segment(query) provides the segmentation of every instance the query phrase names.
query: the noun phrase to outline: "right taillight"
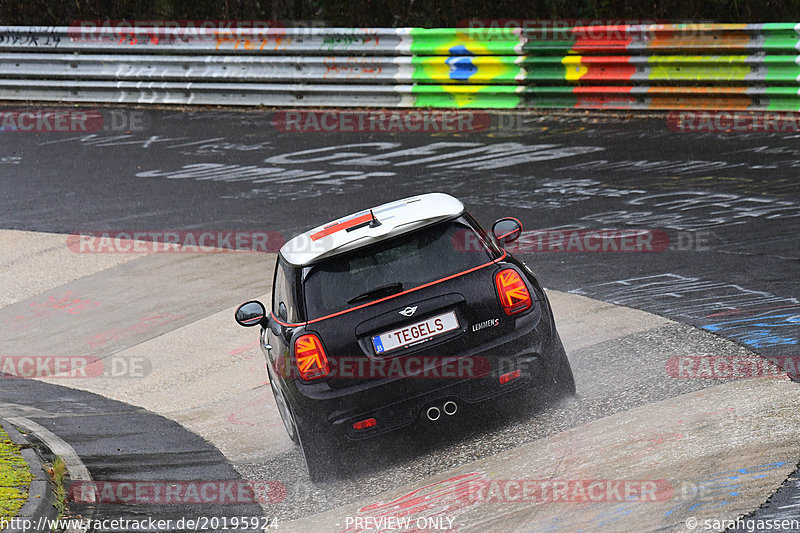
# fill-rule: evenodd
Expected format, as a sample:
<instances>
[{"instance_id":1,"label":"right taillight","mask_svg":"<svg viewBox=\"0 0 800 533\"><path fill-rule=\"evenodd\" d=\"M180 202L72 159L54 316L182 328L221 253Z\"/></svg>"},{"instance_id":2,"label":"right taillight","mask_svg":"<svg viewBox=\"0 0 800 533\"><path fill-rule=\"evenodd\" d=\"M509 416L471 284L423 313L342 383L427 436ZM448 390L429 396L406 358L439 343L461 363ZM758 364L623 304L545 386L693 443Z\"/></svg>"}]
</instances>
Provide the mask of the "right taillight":
<instances>
[{"instance_id":1,"label":"right taillight","mask_svg":"<svg viewBox=\"0 0 800 533\"><path fill-rule=\"evenodd\" d=\"M499 383L502 385L519 378L521 375L521 370L515 370L510 372L503 374L499 376Z\"/></svg>"},{"instance_id":2,"label":"right taillight","mask_svg":"<svg viewBox=\"0 0 800 533\"><path fill-rule=\"evenodd\" d=\"M377 422L375 418L370 418L354 423L353 425L353 429L358 430L362 430L371 428L377 426Z\"/></svg>"},{"instance_id":3,"label":"right taillight","mask_svg":"<svg viewBox=\"0 0 800 533\"><path fill-rule=\"evenodd\" d=\"M495 282L496 288L502 307L507 315L511 315L519 313L529 309L532 305L532 301L529 290L522 277L517 271L511 268L507 268L502 270L495 275Z\"/></svg>"},{"instance_id":4,"label":"right taillight","mask_svg":"<svg viewBox=\"0 0 800 533\"><path fill-rule=\"evenodd\" d=\"M314 334L304 334L296 339L295 344L295 358L300 377L304 380L314 380L326 376L330 371L329 363L320 339Z\"/></svg>"}]
</instances>

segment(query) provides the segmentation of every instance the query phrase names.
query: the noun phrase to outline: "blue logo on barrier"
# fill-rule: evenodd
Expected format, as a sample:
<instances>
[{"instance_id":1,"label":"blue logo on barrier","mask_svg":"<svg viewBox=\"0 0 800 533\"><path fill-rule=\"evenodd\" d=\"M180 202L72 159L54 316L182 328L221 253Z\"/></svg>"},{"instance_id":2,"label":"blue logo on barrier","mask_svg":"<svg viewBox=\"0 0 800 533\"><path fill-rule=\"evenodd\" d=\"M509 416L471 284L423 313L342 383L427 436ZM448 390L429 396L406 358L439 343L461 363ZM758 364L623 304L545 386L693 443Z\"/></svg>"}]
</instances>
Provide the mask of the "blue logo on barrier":
<instances>
[{"instance_id":1,"label":"blue logo on barrier","mask_svg":"<svg viewBox=\"0 0 800 533\"><path fill-rule=\"evenodd\" d=\"M444 62L450 66L450 78L454 80L464 81L468 79L478 71L477 67L473 64L472 59L473 54L463 45L458 45L451 48L448 52L453 56L446 59Z\"/></svg>"}]
</instances>

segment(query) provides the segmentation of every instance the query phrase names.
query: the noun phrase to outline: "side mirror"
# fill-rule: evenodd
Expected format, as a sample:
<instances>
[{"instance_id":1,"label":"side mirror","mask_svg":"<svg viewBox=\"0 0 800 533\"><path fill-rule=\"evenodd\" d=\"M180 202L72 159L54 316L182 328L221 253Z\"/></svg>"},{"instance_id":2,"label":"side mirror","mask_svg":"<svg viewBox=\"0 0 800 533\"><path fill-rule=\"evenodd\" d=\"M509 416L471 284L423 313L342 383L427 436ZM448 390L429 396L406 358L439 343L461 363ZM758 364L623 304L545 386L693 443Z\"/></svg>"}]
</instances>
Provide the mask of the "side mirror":
<instances>
[{"instance_id":1,"label":"side mirror","mask_svg":"<svg viewBox=\"0 0 800 533\"><path fill-rule=\"evenodd\" d=\"M492 232L497 241L503 244L508 244L514 242L520 237L522 230L521 222L517 219L512 217L507 217L497 220L492 227Z\"/></svg>"},{"instance_id":2,"label":"side mirror","mask_svg":"<svg viewBox=\"0 0 800 533\"><path fill-rule=\"evenodd\" d=\"M258 301L248 301L238 307L235 313L235 319L238 324L245 327L250 327L258 325L264 322L266 315L266 311L264 305Z\"/></svg>"}]
</instances>

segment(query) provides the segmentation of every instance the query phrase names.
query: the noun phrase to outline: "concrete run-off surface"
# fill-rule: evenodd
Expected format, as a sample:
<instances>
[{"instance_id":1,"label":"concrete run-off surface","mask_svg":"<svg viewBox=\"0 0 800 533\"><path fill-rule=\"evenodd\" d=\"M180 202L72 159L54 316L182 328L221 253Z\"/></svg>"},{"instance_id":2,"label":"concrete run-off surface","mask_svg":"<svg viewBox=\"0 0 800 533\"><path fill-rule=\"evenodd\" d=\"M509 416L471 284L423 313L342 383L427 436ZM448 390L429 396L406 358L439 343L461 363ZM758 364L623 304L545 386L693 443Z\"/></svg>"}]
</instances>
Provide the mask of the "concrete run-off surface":
<instances>
[{"instance_id":1,"label":"concrete run-off surface","mask_svg":"<svg viewBox=\"0 0 800 533\"><path fill-rule=\"evenodd\" d=\"M755 508L795 469L798 456L798 427L800 415L793 407L800 399L800 388L787 380L755 380L728 383L620 413L496 455L336 509L287 524L289 531L363 531L409 518L412 525L442 523L460 531L688 531L714 521L734 520ZM651 482L657 489L640 501L619 501L609 488L593 493L614 501L591 500L589 493L574 495L578 481L589 487L593 481L619 481L618 487L636 487L638 482ZM561 482L567 482L568 491L555 498L553 490ZM525 481L535 483L526 498L523 488ZM542 482L550 490L540 489Z\"/></svg>"},{"instance_id":2,"label":"concrete run-off surface","mask_svg":"<svg viewBox=\"0 0 800 533\"><path fill-rule=\"evenodd\" d=\"M286 435L268 387L257 331L235 326L232 312L240 301L255 297L268 302L274 254L99 254L77 254L61 250L67 240L64 235L36 235L35 248L58 263L58 277L39 287L32 285L0 310L3 325L17 324L0 342L2 354L91 355L90 378L47 378L42 381L87 391L143 408L175 421L217 447L248 480L280 480L288 489L285 501L263 507L266 514L296 521L282 523L289 531L367 530L365 519L422 519L468 531L559 530L655 531L676 529L689 518L737 518L762 504L794 468L798 459L798 414L789 407L800 399L800 388L791 382L775 379L726 383L710 388L704 380L665 380L665 361L676 355L744 355L749 352L725 340L648 313L558 291L548 291L575 373L579 392L577 400L540 409L533 418L493 427L483 433L467 429L460 443L446 442L443 449L430 448L327 486L312 486L305 478L302 460ZM658 501L562 501L555 499L516 501L514 486L541 480L572 483L597 481L658 483ZM6 284L31 277L32 263L8 261ZM25 232L3 231L0 242L11 248L24 241ZM108 373L110 365L140 361L139 372ZM64 307L66 293L76 302L97 302L97 306ZM49 341L53 332L62 332L59 344ZM30 310L47 311L37 318Z\"/></svg>"},{"instance_id":3,"label":"concrete run-off surface","mask_svg":"<svg viewBox=\"0 0 800 533\"><path fill-rule=\"evenodd\" d=\"M6 274L0 277L0 307L4 307L44 291L115 265L121 264L136 258L136 254L87 254L78 262L74 253L65 246L66 240L65 235L24 231L1 231L0 236L0 270Z\"/></svg>"}]
</instances>

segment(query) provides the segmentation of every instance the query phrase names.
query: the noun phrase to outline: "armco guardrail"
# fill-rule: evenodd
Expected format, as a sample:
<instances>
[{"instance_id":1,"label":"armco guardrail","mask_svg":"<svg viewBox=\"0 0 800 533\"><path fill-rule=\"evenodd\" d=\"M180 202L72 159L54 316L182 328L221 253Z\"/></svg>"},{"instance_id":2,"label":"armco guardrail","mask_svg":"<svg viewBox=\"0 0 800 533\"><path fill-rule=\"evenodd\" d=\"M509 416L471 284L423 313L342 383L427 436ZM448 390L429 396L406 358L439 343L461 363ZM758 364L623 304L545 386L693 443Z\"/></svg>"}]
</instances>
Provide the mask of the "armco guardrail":
<instances>
[{"instance_id":1,"label":"armco guardrail","mask_svg":"<svg viewBox=\"0 0 800 533\"><path fill-rule=\"evenodd\" d=\"M800 24L764 24L636 25L512 30L476 28L429 29L413 28L284 28L219 30L191 33L160 28L0 27L0 100L231 105L404 107L681 109L686 108L776 110L800 110L798 53Z\"/></svg>"}]
</instances>

